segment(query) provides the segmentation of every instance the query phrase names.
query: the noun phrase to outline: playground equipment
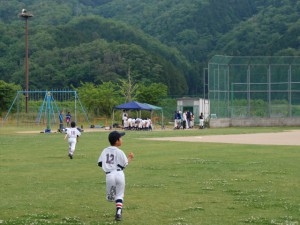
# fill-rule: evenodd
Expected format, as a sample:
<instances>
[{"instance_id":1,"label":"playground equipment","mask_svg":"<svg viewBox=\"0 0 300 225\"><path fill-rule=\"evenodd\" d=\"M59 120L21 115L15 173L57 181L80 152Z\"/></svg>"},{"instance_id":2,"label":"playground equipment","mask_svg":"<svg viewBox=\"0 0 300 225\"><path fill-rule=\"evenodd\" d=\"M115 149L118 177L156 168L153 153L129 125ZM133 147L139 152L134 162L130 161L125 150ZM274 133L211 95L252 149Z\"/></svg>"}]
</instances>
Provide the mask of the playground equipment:
<instances>
[{"instance_id":1,"label":"playground equipment","mask_svg":"<svg viewBox=\"0 0 300 225\"><path fill-rule=\"evenodd\" d=\"M89 119L76 91L55 91L28 91L29 99L28 112L25 112L25 104L24 91L18 91L7 113L2 122L2 127L12 112L14 112L15 121L17 126L24 124L37 125L41 125L46 124L45 133L51 133L51 125L57 124L57 119L61 111L69 111L73 113L72 118L73 121L78 122L78 112L80 111L81 115L85 118L86 122L90 125ZM78 103L81 106L78 109Z\"/></svg>"}]
</instances>

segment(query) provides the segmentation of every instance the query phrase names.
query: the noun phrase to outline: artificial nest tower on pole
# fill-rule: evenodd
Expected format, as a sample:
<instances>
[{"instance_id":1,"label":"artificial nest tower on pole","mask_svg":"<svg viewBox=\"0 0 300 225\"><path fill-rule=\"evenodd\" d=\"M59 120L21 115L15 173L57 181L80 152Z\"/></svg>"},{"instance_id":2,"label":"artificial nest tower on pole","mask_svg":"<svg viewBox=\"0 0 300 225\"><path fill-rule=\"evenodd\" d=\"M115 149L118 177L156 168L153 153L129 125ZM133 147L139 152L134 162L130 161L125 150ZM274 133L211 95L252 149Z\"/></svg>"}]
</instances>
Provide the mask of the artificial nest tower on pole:
<instances>
[{"instance_id":1,"label":"artificial nest tower on pole","mask_svg":"<svg viewBox=\"0 0 300 225\"><path fill-rule=\"evenodd\" d=\"M26 113L28 113L28 100L29 82L29 71L28 48L28 19L32 17L33 16L30 12L29 14L26 9L22 9L22 12L18 16L24 19L25 19L25 36L26 60L25 66L26 68L26 94L25 92L26 100Z\"/></svg>"}]
</instances>

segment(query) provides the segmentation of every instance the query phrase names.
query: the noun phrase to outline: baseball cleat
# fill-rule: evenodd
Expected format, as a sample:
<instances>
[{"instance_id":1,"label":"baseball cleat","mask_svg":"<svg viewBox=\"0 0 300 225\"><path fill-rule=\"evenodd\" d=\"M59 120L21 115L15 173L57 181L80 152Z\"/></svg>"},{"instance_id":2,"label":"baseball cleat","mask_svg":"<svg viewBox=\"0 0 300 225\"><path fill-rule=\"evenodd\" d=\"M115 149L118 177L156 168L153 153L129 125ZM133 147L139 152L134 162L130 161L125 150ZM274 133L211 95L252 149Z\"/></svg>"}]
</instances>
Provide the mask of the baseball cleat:
<instances>
[{"instance_id":1,"label":"baseball cleat","mask_svg":"<svg viewBox=\"0 0 300 225\"><path fill-rule=\"evenodd\" d=\"M122 219L122 215L120 214L116 214L115 220L117 221L121 221Z\"/></svg>"},{"instance_id":2,"label":"baseball cleat","mask_svg":"<svg viewBox=\"0 0 300 225\"><path fill-rule=\"evenodd\" d=\"M71 154L68 155L70 159L73 159L73 155Z\"/></svg>"},{"instance_id":3,"label":"baseball cleat","mask_svg":"<svg viewBox=\"0 0 300 225\"><path fill-rule=\"evenodd\" d=\"M118 208L116 212L116 218L115 216L116 221L121 221L122 219L122 209L120 208Z\"/></svg>"}]
</instances>

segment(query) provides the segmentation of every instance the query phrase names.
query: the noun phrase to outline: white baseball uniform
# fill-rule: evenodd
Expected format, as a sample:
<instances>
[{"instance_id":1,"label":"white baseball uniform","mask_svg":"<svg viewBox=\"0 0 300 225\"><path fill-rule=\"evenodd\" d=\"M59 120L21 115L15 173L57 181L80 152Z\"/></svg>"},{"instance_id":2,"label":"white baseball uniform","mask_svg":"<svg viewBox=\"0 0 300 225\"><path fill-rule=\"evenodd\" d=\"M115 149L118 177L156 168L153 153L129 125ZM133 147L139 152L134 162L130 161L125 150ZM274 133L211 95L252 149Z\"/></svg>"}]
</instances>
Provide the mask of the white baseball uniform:
<instances>
[{"instance_id":1,"label":"white baseball uniform","mask_svg":"<svg viewBox=\"0 0 300 225\"><path fill-rule=\"evenodd\" d=\"M73 153L74 153L77 141L77 136L80 136L81 134L81 132L76 128L67 128L66 133L68 138L69 148L69 154L73 155Z\"/></svg>"},{"instance_id":2,"label":"white baseball uniform","mask_svg":"<svg viewBox=\"0 0 300 225\"><path fill-rule=\"evenodd\" d=\"M114 201L118 199L122 199L122 201L124 197L125 185L125 176L123 170L128 164L128 160L127 157L124 152L117 147L113 146L112 146L105 148L101 154L98 160L98 163L102 161L102 168L105 173L106 173L106 197L108 201Z\"/></svg>"}]
</instances>

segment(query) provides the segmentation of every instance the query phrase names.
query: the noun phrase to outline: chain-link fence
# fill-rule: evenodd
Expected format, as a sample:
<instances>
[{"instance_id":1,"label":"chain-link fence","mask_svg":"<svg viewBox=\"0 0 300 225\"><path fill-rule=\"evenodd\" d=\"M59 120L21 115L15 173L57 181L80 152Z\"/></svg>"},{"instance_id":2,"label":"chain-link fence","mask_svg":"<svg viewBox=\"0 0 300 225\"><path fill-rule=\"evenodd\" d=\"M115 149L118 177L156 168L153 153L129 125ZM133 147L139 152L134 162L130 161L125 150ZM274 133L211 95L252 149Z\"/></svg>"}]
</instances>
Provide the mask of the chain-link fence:
<instances>
[{"instance_id":1,"label":"chain-link fence","mask_svg":"<svg viewBox=\"0 0 300 225\"><path fill-rule=\"evenodd\" d=\"M216 114L218 118L238 118L261 117L300 117L300 57L248 57L222 56L216 55L210 60L208 66L208 83L210 106L210 114Z\"/></svg>"}]
</instances>

